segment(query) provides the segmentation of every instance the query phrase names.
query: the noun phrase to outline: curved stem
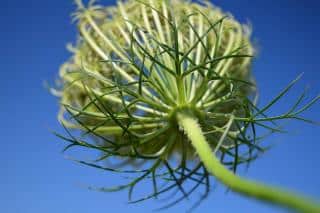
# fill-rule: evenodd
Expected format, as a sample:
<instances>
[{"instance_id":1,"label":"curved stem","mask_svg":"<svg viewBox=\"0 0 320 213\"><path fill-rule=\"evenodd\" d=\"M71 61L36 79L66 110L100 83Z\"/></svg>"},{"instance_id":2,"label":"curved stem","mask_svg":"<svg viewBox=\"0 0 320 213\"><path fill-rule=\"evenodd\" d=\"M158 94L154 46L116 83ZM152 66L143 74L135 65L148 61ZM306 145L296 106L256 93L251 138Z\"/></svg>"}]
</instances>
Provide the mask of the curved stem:
<instances>
[{"instance_id":1,"label":"curved stem","mask_svg":"<svg viewBox=\"0 0 320 213\"><path fill-rule=\"evenodd\" d=\"M298 195L291 192L262 184L254 181L243 179L230 171L222 165L212 152L212 151L204 136L196 118L189 114L183 113L177 113L178 124L183 128L204 165L209 172L221 182L232 190L246 196L281 206L286 207L299 212L312 213L320 212L320 205L307 198Z\"/></svg>"}]
</instances>

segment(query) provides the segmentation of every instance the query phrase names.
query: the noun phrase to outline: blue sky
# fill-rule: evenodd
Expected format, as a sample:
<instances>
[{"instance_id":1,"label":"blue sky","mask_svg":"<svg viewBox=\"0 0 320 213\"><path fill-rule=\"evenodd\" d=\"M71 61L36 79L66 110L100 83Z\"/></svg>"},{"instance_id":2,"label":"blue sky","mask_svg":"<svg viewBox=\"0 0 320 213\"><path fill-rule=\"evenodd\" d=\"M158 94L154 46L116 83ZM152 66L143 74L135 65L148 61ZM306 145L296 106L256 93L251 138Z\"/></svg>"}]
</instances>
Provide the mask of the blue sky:
<instances>
[{"instance_id":1,"label":"blue sky","mask_svg":"<svg viewBox=\"0 0 320 213\"><path fill-rule=\"evenodd\" d=\"M2 0L0 9L1 19L0 44L1 52L0 63L1 67L0 86L0 113L2 121L0 127L2 136L0 154L2 166L0 178L0 213L35 213L39 212L54 213L79 213L116 211L121 212L150 212L160 204L155 201L134 205L126 205L127 197L126 192L108 194L87 190L82 185L108 186L117 176L81 166L67 160L61 152L64 144L49 131L49 129L62 130L56 120L58 106L57 101L43 86L43 81L56 79L59 66L70 56L65 47L66 43L75 39L76 27L71 23L70 14L74 9L73 1L59 0L54 1L32 0ZM310 86L309 97L315 97L320 91L320 64L319 55L320 43L319 16L320 2L315 0L304 0L253 1L245 0L233 1L217 0L212 2L235 15L242 22L250 21L253 27L253 37L259 49L259 54L255 61L254 71L260 90L261 104L265 103L280 91L284 86L298 75L304 71L303 78L284 100L273 108L272 113L277 114L286 111L305 86ZM275 146L260 159L256 161L244 175L268 183L290 188L320 198L320 170L318 157L320 148L319 133L320 127L293 121L285 124L290 133L267 138ZM286 212L283 210L230 193L226 193L221 184L195 212ZM319 103L303 115L320 121ZM182 212L190 205L188 201L164 212ZM105 4L113 4L114 1L100 1ZM146 191L150 186L144 185Z\"/></svg>"}]
</instances>

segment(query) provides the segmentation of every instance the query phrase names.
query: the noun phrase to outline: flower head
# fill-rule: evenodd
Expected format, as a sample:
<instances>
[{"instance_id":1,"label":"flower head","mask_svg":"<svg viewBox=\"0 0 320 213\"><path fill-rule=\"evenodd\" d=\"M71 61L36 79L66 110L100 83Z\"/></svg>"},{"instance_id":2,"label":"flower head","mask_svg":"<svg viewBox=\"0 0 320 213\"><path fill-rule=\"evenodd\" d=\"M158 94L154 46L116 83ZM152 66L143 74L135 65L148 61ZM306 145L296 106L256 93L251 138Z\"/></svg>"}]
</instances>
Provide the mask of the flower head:
<instances>
[{"instance_id":1,"label":"flower head","mask_svg":"<svg viewBox=\"0 0 320 213\"><path fill-rule=\"evenodd\" d=\"M139 200L145 200L177 187L186 198L194 189L186 192L181 183L192 181L196 188L204 184L206 193L210 187L208 173L176 121L177 113L183 111L194 115L198 120L211 147L216 155L220 156L221 162L235 171L238 165L252 161L264 150L255 134L255 125L268 120L264 113L273 103L260 110L256 106L254 100L255 83L250 71L254 49L250 41L250 28L236 21L231 15L208 3L199 4L181 0L164 1L160 0L152 0L136 1L130 0L125 2L119 1L117 6L111 7L98 6L92 1L87 7L77 0L78 8L74 16L78 23L79 37L76 46L71 48L73 55L61 68L60 77L63 83L59 119L68 131L75 129L81 130L82 136L79 140L69 134L70 138L62 137L71 143L67 148L74 146L81 146L101 151L103 160L115 157L124 161L124 168L134 167L137 162L142 162L144 168L139 170L126 170L121 172L139 174L129 183L109 190L117 190L128 188L131 194L133 187L144 180L151 180L153 184L153 193ZM120 171L120 168L107 168L89 162L77 161L84 164L106 170ZM169 184L161 188L157 178ZM85 135L94 139L90 142L84 140ZM263 125L269 130L277 131L271 127Z\"/></svg>"}]
</instances>

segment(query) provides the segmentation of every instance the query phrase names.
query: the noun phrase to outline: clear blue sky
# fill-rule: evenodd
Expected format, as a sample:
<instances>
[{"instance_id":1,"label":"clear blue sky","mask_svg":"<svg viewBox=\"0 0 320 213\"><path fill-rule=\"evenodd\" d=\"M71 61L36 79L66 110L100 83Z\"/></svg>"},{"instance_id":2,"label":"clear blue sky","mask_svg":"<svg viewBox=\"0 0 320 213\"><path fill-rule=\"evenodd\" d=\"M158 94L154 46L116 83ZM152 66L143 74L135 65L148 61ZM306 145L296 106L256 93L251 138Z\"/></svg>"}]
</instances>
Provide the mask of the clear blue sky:
<instances>
[{"instance_id":1,"label":"clear blue sky","mask_svg":"<svg viewBox=\"0 0 320 213\"><path fill-rule=\"evenodd\" d=\"M0 113L1 117L0 128L2 134L0 153L1 170L0 181L0 212L7 213L71 213L108 212L112 211L123 212L150 212L160 204L154 201L128 206L126 192L108 194L86 190L82 185L109 186L116 176L79 165L65 159L61 152L64 144L49 132L49 129L61 130L56 120L58 106L57 101L43 86L43 81L56 79L59 65L70 56L65 49L66 43L75 39L76 31L70 20L70 14L74 9L73 1L63 0L48 1L40 0L2 0L0 8L0 47L1 51L0 64ZM274 114L284 112L305 86L310 86L310 97L317 95L320 91L320 61L319 57L320 41L320 2L316 0L297 0L257 1L241 0L235 1L215 0L215 4L232 13L243 22L249 20L253 24L254 36L261 52L255 62L254 71L261 93L261 104L265 103L280 91L285 85L303 71L303 78L290 94L272 110ZM286 124L291 133L268 138L275 147L253 164L245 175L251 178L297 190L320 198L320 169L319 164L320 144L319 127L293 121ZM285 211L231 193L225 194L222 185L212 193L195 212L243 212L247 213L256 212L264 213ZM319 103L304 116L320 121ZM183 212L189 206L187 201L165 212ZM111 5L114 1L102 1ZM146 190L151 186L145 185Z\"/></svg>"}]
</instances>

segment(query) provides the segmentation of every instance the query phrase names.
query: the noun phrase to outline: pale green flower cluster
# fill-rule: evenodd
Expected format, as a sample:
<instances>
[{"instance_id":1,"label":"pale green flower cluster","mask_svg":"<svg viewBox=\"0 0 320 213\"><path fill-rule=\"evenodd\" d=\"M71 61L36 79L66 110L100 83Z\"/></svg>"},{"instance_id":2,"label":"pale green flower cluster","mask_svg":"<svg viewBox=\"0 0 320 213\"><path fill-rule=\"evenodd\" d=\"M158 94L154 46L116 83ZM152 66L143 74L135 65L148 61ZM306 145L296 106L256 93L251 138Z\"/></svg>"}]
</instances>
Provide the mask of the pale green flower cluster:
<instances>
[{"instance_id":1,"label":"pale green flower cluster","mask_svg":"<svg viewBox=\"0 0 320 213\"><path fill-rule=\"evenodd\" d=\"M156 197L163 193L176 189L181 192L182 197L169 203L166 207L170 207L190 195L196 188L203 187L204 193L201 200L207 196L210 190L210 174L234 191L248 196L306 212L318 211L319 207L305 199L287 192L242 179L234 174L239 164L247 164L261 155L267 149L260 144L263 137L255 135L257 126L271 133L281 131L274 121L286 119L295 119L309 121L299 116L319 99L318 96L304 106L300 106L305 96L304 92L286 113L276 116L267 116L268 111L277 101L283 97L299 78L290 83L282 92L261 109L256 106L255 84L251 72L251 67L254 48L250 41L250 28L236 21L233 17L207 2L201 4L182 0L138 0L118 1L117 6L109 7L101 6L92 1L86 6L80 0L77 0L77 10L73 15L78 27L79 35L76 45L68 45L73 56L60 68L60 79L62 86L59 92L61 105L59 117L69 136L57 135L71 144L65 148L82 147L102 153L96 163L81 161L76 162L104 170L125 173L133 176L129 183L112 188L102 188L101 191L115 191L129 188L129 200L135 186L145 181L152 182L153 190L145 197L131 202L137 202ZM114 163L114 157L119 164L107 168L98 162L110 161ZM188 190L185 185L192 186Z\"/></svg>"},{"instance_id":2,"label":"pale green flower cluster","mask_svg":"<svg viewBox=\"0 0 320 213\"><path fill-rule=\"evenodd\" d=\"M235 95L240 93L244 96L253 89L250 73L251 57L253 53L253 48L249 41L250 32L248 27L240 24L229 15L224 14L220 9L208 3L203 5L180 0L172 1L135 1L118 2L116 7L103 7L92 3L87 7L78 1L78 11L73 15L78 24L80 36L75 47L70 47L73 54L72 58L61 67L60 75L64 85L61 100L62 104L60 118L66 127L84 129L83 125L64 117L66 110L76 113L85 126L104 136L112 136L116 143L128 143L128 137L134 140L145 141L141 147L142 154L154 154L159 152L167 143L168 132L176 128L171 119L176 110L180 108L188 108L206 118L213 117L212 113L243 113ZM229 118L202 119L208 135L214 139L212 145L216 146L221 133L226 128ZM118 123L102 110L100 104L104 104L122 125ZM94 97L99 97L100 102Z\"/></svg>"}]
</instances>

